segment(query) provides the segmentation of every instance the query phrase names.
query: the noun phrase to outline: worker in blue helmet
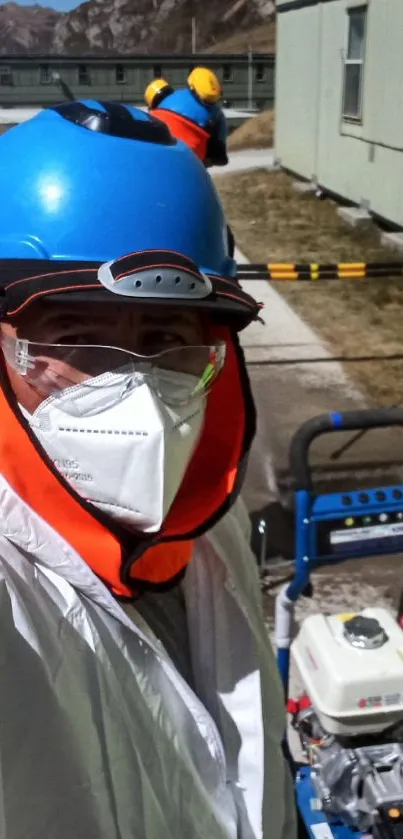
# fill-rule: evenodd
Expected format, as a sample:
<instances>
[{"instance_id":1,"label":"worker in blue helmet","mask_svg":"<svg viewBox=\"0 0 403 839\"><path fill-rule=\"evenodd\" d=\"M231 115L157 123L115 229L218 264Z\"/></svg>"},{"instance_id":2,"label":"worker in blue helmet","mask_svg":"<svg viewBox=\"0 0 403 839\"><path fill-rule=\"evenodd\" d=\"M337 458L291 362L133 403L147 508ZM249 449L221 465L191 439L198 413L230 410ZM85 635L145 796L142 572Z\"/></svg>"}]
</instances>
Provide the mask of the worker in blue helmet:
<instances>
[{"instance_id":1,"label":"worker in blue helmet","mask_svg":"<svg viewBox=\"0 0 403 839\"><path fill-rule=\"evenodd\" d=\"M146 87L145 100L151 114L167 125L174 137L186 143L207 168L214 166L223 166L228 164L227 145L227 122L221 105L222 93L220 82L213 71L204 67L195 67L188 76L186 87L174 90L164 78L156 78ZM229 224L227 230L229 254L233 257L235 252L235 239Z\"/></svg>"},{"instance_id":2,"label":"worker in blue helmet","mask_svg":"<svg viewBox=\"0 0 403 839\"><path fill-rule=\"evenodd\" d=\"M165 123L176 138L184 141L207 167L215 165L222 166L228 164L227 147L227 122L221 105L222 89L217 76L210 68L197 66L191 71L188 77L186 86L175 91L164 78L156 78L146 87L145 100L151 114Z\"/></svg>"},{"instance_id":3,"label":"worker in blue helmet","mask_svg":"<svg viewBox=\"0 0 403 839\"><path fill-rule=\"evenodd\" d=\"M173 139L165 124L116 104L89 101L62 103L0 137L0 537L0 627L2 674L0 746L1 763L2 839L203 839L293 838L293 800L281 749L284 727L282 694L262 615L255 564L248 545L248 520L238 495L254 429L254 408L237 333L257 316L257 303L236 283L234 264L227 252L224 215L210 178L187 147Z\"/></svg>"}]
</instances>

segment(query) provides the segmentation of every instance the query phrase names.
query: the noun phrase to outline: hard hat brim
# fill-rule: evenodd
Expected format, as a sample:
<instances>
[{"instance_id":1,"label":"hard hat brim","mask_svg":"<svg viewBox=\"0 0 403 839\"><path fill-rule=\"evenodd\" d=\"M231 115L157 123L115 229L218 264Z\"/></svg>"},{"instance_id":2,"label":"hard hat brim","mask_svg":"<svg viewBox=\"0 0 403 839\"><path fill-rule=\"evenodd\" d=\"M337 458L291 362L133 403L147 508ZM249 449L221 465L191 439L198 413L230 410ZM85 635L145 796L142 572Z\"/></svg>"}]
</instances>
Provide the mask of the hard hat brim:
<instances>
[{"instance_id":1,"label":"hard hat brim","mask_svg":"<svg viewBox=\"0 0 403 839\"><path fill-rule=\"evenodd\" d=\"M178 307L182 306L206 312L215 322L240 331L258 317L259 306L255 300L243 290L235 278L223 277L205 272L211 283L211 290L208 295L198 299L180 299L163 295L147 297L144 293L138 297L123 293L117 294L105 287L97 277L102 263L52 261L48 260L14 260L2 259L0 263L0 320L13 321L23 311L38 300L57 302L63 304L118 303L122 305L152 305ZM132 254L112 263L123 273L139 271L137 254ZM186 258L177 255L178 269L183 269ZM151 252L155 266L155 255L163 252ZM199 270L189 261L194 271Z\"/></svg>"},{"instance_id":2,"label":"hard hat brim","mask_svg":"<svg viewBox=\"0 0 403 839\"><path fill-rule=\"evenodd\" d=\"M181 305L207 313L215 323L228 326L240 331L247 327L256 317L259 310L257 304L253 301L253 311L251 306L246 306L242 300L225 300L218 297L214 299L201 301L176 301L167 299L163 300L164 306L170 306L176 308ZM144 298L140 301L133 301L133 298L117 298L110 292L101 289L98 291L61 293L48 295L47 299L54 302L87 304L92 303L121 303L125 305L136 305L140 303L161 306L161 299L149 298ZM251 301L253 299L240 290L242 294Z\"/></svg>"}]
</instances>

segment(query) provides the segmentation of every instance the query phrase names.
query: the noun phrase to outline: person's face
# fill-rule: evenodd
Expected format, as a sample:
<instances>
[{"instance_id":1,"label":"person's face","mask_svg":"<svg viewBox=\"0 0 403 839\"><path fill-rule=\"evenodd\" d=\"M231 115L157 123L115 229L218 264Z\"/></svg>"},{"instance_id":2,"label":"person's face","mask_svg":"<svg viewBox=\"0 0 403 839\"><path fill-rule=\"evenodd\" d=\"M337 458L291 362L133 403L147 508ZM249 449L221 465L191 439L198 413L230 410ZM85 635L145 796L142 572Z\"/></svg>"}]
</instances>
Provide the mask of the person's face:
<instances>
[{"instance_id":1,"label":"person's face","mask_svg":"<svg viewBox=\"0 0 403 839\"><path fill-rule=\"evenodd\" d=\"M116 347L146 356L153 355L168 349L205 344L211 342L210 329L203 316L191 309L159 306L116 304L59 304L45 300L34 304L21 314L13 324L5 323L0 324L2 335L26 339L38 343L80 345L99 345ZM30 383L6 362L9 378L18 402L31 414L47 396ZM63 374L68 385L80 381L80 372L71 365L67 369L64 361Z\"/></svg>"}]
</instances>

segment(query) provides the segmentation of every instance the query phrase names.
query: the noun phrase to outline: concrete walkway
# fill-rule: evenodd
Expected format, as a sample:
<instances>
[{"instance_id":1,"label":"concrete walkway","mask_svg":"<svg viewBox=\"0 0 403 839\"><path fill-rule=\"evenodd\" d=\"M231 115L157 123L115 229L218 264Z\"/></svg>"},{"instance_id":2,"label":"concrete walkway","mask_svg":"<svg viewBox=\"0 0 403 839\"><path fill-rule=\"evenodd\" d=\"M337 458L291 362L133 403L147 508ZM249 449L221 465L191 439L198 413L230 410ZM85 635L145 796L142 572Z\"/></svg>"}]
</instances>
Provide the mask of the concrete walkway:
<instances>
[{"instance_id":1,"label":"concrete walkway","mask_svg":"<svg viewBox=\"0 0 403 839\"><path fill-rule=\"evenodd\" d=\"M213 176L218 176L228 174L234 172L249 171L255 169L272 169L274 165L275 154L273 149L250 149L246 150L238 151L229 154L229 162L227 166L223 167L211 167L208 171Z\"/></svg>"},{"instance_id":2,"label":"concrete walkway","mask_svg":"<svg viewBox=\"0 0 403 839\"><path fill-rule=\"evenodd\" d=\"M245 490L246 501L250 510L258 510L279 498L281 479L287 484L289 446L292 435L304 420L328 411L364 407L365 401L339 363L330 361L331 353L319 337L291 308L281 295L267 281L245 281L241 284L251 295L264 304L262 315L265 324L253 323L240 335L252 382L258 415L258 432L251 455ZM366 456L364 438L362 446L356 445L345 462ZM328 456L329 440L324 439L318 448L320 460ZM237 251L238 262L247 262L245 256ZM281 360L288 360L290 365L274 365ZM309 363L309 359L323 359L323 363Z\"/></svg>"},{"instance_id":3,"label":"concrete walkway","mask_svg":"<svg viewBox=\"0 0 403 839\"><path fill-rule=\"evenodd\" d=\"M252 453L245 489L246 500L250 510L255 511L278 499L282 488L288 484L288 454L291 437L301 423L314 416L329 411L363 408L368 404L341 364L331 361L331 352L322 339L303 321L268 281L243 281L244 288L265 305L262 314L265 324L253 323L241 336L252 382L258 413L258 433ZM396 433L390 432L387 445L385 439L369 433L339 461L331 476L332 488L334 473L345 467L345 473L350 470L350 477L342 476L347 486L357 482L357 470L360 465L392 460ZM227 172L239 172L273 165L274 150L251 150L232 153L229 166L211 172L216 177ZM344 443L351 435L343 433L322 438L314 447L314 462L323 470L330 467L329 458L332 451ZM248 262L246 256L238 251L236 255L239 262ZM339 487L340 478L334 481L335 492ZM321 363L307 363L314 359L322 359Z\"/></svg>"},{"instance_id":4,"label":"concrete walkway","mask_svg":"<svg viewBox=\"0 0 403 839\"><path fill-rule=\"evenodd\" d=\"M18 107L6 108L2 107L0 110L0 124L11 124L11 125L23 122L37 115L43 108L37 107Z\"/></svg>"}]
</instances>

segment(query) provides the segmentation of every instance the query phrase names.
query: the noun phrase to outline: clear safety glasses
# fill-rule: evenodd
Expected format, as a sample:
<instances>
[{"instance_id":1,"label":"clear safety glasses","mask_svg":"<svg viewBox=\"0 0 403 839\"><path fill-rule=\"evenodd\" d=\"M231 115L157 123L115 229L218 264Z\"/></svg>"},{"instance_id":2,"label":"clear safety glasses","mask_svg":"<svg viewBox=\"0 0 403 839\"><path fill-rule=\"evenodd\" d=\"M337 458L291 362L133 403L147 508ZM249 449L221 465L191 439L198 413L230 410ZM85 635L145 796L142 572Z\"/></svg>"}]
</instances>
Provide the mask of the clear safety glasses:
<instances>
[{"instance_id":1,"label":"clear safety glasses","mask_svg":"<svg viewBox=\"0 0 403 839\"><path fill-rule=\"evenodd\" d=\"M10 365L31 384L46 397L60 394L69 388L69 403L72 407L70 412L74 414L74 390L82 392L84 387L93 392L97 389L110 390L110 401L116 402L134 389L145 382L164 403L172 407L185 405L209 392L224 366L226 351L225 342L209 345L175 347L150 356L137 355L133 352L116 347L97 345L76 345L38 343L3 335L1 344L5 357Z\"/></svg>"}]
</instances>

